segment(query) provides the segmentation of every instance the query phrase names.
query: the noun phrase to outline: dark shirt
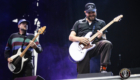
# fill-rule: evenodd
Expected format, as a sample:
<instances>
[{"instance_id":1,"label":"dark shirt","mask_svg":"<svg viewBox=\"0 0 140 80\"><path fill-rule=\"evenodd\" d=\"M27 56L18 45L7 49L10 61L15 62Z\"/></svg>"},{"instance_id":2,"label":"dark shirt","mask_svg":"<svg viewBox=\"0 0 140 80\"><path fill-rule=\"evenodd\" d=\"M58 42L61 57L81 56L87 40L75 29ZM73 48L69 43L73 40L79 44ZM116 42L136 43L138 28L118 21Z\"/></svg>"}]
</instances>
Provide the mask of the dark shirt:
<instances>
[{"instance_id":1,"label":"dark shirt","mask_svg":"<svg viewBox=\"0 0 140 80\"><path fill-rule=\"evenodd\" d=\"M105 21L104 21L100 19L95 18L95 19L91 24L90 26L88 22L86 19L86 18L82 19L81 19L77 21L76 21L72 29L71 30L76 32L76 36L82 37L80 36L85 36L88 32L93 31L93 27L95 24L95 28L94 31L92 35L94 35L97 31L98 30L102 29L106 24ZM102 32L104 33L102 34L107 34L105 33L109 31L106 30ZM98 41L97 37L96 40L97 41Z\"/></svg>"},{"instance_id":2,"label":"dark shirt","mask_svg":"<svg viewBox=\"0 0 140 80\"><path fill-rule=\"evenodd\" d=\"M33 39L34 37L34 35L29 33L22 35L21 35L18 33L13 33L9 38L7 44L5 48L5 50L4 54L6 59L10 57L10 52L12 52L12 55L16 54L18 50L18 49L22 47L22 44L24 40L24 37L27 36L25 39L24 45L23 46L23 50L26 48L29 43L29 41ZM33 49L34 48L30 47L25 54L25 58L26 57L31 59ZM35 50L39 53L43 52L42 51L42 50L41 46L37 40L33 41L36 43L37 47Z\"/></svg>"}]
</instances>

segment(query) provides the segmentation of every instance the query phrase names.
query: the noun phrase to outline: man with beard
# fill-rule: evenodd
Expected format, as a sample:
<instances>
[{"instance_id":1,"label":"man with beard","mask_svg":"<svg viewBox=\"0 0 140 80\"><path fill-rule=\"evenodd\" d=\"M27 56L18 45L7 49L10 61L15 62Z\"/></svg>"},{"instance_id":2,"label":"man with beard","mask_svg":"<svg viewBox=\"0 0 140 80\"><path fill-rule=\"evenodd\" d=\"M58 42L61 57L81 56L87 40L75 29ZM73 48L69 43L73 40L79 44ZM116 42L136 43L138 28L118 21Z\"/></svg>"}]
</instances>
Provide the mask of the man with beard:
<instances>
[{"instance_id":1,"label":"man with beard","mask_svg":"<svg viewBox=\"0 0 140 80\"><path fill-rule=\"evenodd\" d=\"M106 70L108 65L111 64L110 59L111 54L112 44L110 41L106 40L106 34L107 30L103 31L104 32L98 31L107 24L105 24L105 21L96 18L97 16L97 11L96 7L94 3L87 3L85 6L85 10L84 12L86 16L86 18L78 20L79 21L76 21L69 36L69 40L74 42L77 41L78 41L86 45L90 44L89 43L89 40L86 38L82 36L85 36L88 32L92 31L93 34L92 35L96 33L97 31L98 35L94 40L92 43L96 44L96 45L92 50L88 51L85 57L82 61L78 62L77 63L77 70L78 74L87 73L91 72L90 71L90 59L95 56L100 55L100 71L103 72L107 72Z\"/></svg>"},{"instance_id":2,"label":"man with beard","mask_svg":"<svg viewBox=\"0 0 140 80\"><path fill-rule=\"evenodd\" d=\"M28 33L27 32L29 23L30 22L25 19L21 19L18 23L19 32L15 33L14 33L9 37L5 50L4 55L6 59L8 62L9 63L10 63L14 60L11 58L10 57L10 52L12 51L13 56L15 54L17 54L18 49L21 48L22 48L22 51L26 48L29 43L30 45L30 47L25 54L25 56L23 57L27 58L29 59L24 63L24 64L23 68L21 72L17 74L13 74L13 80L18 77L29 76L33 76L33 72L32 57L32 52L34 48L37 52L37 53L41 53L42 51L42 50L41 46L37 40L33 41L35 42L31 41L34 37L34 34Z\"/></svg>"}]
</instances>

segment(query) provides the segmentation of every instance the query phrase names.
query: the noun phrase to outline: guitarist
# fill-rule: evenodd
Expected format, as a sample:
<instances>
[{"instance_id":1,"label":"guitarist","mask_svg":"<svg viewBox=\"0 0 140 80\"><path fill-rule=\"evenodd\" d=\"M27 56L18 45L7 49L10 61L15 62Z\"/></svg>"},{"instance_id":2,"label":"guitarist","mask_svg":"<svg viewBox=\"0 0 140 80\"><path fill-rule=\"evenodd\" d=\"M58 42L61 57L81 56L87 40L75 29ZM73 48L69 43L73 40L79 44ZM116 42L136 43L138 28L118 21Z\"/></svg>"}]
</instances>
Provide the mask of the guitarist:
<instances>
[{"instance_id":1,"label":"guitarist","mask_svg":"<svg viewBox=\"0 0 140 80\"><path fill-rule=\"evenodd\" d=\"M29 33L27 33L29 23L30 22L25 19L21 19L18 23L19 32L15 33L14 33L9 37L5 50L4 55L8 62L11 63L13 61L10 57L10 52L12 51L13 56L15 54L16 54L19 48L22 48L22 51L25 49L28 44L30 44L31 47L26 51L28 52L26 52L24 57L29 59L27 60L29 61L26 61L24 66L23 67L22 71L18 74L13 74L13 79L18 77L29 76L33 76L33 66L31 60L32 62L32 52L34 48L37 52L37 53L41 53L42 51L42 50L41 46L37 40L34 41L36 42L31 41L34 37L34 35Z\"/></svg>"},{"instance_id":2,"label":"guitarist","mask_svg":"<svg viewBox=\"0 0 140 80\"><path fill-rule=\"evenodd\" d=\"M97 31L98 35L94 41L92 43L96 44L96 45L92 50L88 51L84 59L81 61L77 63L77 70L78 74L86 73L90 73L90 59L95 56L98 55L100 55L100 70L103 74L103 72L107 72L106 69L107 69L107 65L111 64L110 59L111 54L112 44L110 41L106 40L106 34L107 30L103 31L104 32L98 31L107 24L104 23L106 22L100 19L97 19L97 11L96 7L94 3L87 3L85 6L85 10L84 12L86 16L84 19L79 19L81 20L76 21L69 36L69 40L75 42L73 41L78 41L86 45L87 45L89 44L89 40L86 38L82 36L85 36L88 32L92 31L93 33L92 35L96 33Z\"/></svg>"}]
</instances>

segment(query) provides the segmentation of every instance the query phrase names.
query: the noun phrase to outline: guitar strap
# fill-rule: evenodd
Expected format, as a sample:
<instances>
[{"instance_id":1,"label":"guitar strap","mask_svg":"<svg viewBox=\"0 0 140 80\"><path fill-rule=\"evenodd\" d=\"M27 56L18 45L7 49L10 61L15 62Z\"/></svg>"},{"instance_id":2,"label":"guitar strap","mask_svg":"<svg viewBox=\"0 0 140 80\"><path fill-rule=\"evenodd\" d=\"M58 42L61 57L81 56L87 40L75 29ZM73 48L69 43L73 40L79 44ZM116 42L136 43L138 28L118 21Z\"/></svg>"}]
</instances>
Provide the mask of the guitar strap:
<instances>
[{"instance_id":1,"label":"guitar strap","mask_svg":"<svg viewBox=\"0 0 140 80\"><path fill-rule=\"evenodd\" d=\"M94 34L95 29L96 21L95 21L93 26L92 35ZM95 41L97 38L96 36ZM93 40L93 42L94 42L94 41Z\"/></svg>"},{"instance_id":2,"label":"guitar strap","mask_svg":"<svg viewBox=\"0 0 140 80\"><path fill-rule=\"evenodd\" d=\"M96 22L94 22L92 33L94 33Z\"/></svg>"},{"instance_id":3,"label":"guitar strap","mask_svg":"<svg viewBox=\"0 0 140 80\"><path fill-rule=\"evenodd\" d=\"M23 46L25 42L25 40L27 37L25 34L24 39L21 47L21 51L23 51Z\"/></svg>"}]
</instances>

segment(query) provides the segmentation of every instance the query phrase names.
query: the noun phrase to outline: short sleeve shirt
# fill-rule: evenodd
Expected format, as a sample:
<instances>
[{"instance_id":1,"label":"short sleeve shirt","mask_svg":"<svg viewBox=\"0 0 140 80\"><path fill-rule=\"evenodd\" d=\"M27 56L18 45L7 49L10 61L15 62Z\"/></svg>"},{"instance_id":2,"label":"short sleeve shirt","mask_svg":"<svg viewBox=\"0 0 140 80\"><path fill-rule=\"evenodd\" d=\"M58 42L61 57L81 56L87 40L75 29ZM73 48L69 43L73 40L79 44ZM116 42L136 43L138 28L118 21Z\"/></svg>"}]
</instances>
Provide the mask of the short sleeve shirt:
<instances>
[{"instance_id":1,"label":"short sleeve shirt","mask_svg":"<svg viewBox=\"0 0 140 80\"><path fill-rule=\"evenodd\" d=\"M86 18L82 19L81 19L75 22L75 23L71 30L76 32L76 36L82 37L80 36L85 36L88 32L93 31L93 34L92 35L96 33L98 29L99 31L101 29L106 25L105 21L101 20L102 19L98 19L96 18L91 24L90 26L88 22L86 19ZM105 30L104 29L103 34L104 34L109 31ZM95 26L94 32L93 30L93 26Z\"/></svg>"}]
</instances>

